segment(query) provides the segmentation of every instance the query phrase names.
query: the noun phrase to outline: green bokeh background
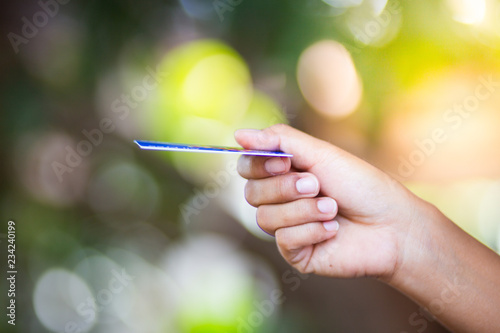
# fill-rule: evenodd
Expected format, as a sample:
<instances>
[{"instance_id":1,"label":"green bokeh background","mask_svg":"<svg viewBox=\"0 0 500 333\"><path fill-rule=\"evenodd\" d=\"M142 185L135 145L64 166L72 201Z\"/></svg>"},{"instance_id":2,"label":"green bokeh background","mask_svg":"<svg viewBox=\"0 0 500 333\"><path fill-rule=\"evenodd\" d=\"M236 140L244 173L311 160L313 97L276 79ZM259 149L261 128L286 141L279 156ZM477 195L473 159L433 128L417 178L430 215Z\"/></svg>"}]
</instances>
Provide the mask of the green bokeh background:
<instances>
[{"instance_id":1,"label":"green bokeh background","mask_svg":"<svg viewBox=\"0 0 500 333\"><path fill-rule=\"evenodd\" d=\"M467 25L456 19L451 0L389 0L386 8L399 8L391 18L386 38L365 45L352 31L352 20L380 1L361 1L359 7L348 1L221 0L71 1L66 4L41 0L58 6L57 12L15 51L8 34L22 34L23 23L44 9L35 0L3 3L0 11L3 40L0 56L1 81L0 98L0 185L1 308L6 308L6 221L16 221L16 327L9 326L4 313L0 322L1 332L63 332L71 318L85 318L77 309L88 295L104 306L84 332L245 332L242 321L255 332L415 332L422 327L409 319L418 306L387 286L368 279L340 280L301 276L290 269L280 257L271 239L256 231L254 213L244 201L241 178L229 170L236 157L140 151L133 143L134 138L199 144L234 145L233 132L239 128L261 128L284 122L338 145L395 175L399 156L408 156L409 151L398 143L423 139L440 122L431 120L472 93L479 77L500 77L500 1L478 1L472 8L485 4L487 11L483 22ZM499 112L497 93L478 110L479 132L456 132L457 140L439 148L413 177L399 179L413 191L431 201L476 238L498 251L500 247L500 169L495 169L500 136L489 125ZM323 116L305 101L297 80L297 64L303 51L319 40L337 41L350 53L364 90L358 107L345 118ZM108 302L103 298L116 269L124 269L136 279ZM77 150L79 143L88 153L58 178L53 162L67 163L68 149ZM112 130L93 137L100 143L84 147L85 131L97 133L103 119L109 119ZM431 317L425 318L426 332L446 332ZM60 284L39 285L44 274L59 274ZM284 294L278 305L268 303L274 290ZM487 140L476 140L480 133L488 133ZM471 143L467 146L457 146L461 139ZM47 322L61 328L52 331ZM124 95L135 99L128 105ZM66 332L78 331L69 325ZM352 4L345 9L339 3Z\"/></svg>"}]
</instances>

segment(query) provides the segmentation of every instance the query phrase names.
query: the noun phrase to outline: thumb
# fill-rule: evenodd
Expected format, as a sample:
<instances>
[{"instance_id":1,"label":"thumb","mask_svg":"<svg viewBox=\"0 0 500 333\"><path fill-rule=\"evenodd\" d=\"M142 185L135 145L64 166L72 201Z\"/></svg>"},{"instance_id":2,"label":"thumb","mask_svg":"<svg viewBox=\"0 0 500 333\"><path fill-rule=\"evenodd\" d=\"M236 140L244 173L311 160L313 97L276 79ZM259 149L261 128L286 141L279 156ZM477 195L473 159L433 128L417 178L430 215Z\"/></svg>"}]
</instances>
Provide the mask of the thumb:
<instances>
[{"instance_id":1,"label":"thumb","mask_svg":"<svg viewBox=\"0 0 500 333\"><path fill-rule=\"evenodd\" d=\"M241 129L235 132L235 138L238 143L246 149L267 150L280 150L286 153L293 154L292 163L296 168L304 170L309 170L316 164L336 154L342 153L340 149L326 142L306 134L285 124L277 124L262 130L248 129Z\"/></svg>"}]
</instances>

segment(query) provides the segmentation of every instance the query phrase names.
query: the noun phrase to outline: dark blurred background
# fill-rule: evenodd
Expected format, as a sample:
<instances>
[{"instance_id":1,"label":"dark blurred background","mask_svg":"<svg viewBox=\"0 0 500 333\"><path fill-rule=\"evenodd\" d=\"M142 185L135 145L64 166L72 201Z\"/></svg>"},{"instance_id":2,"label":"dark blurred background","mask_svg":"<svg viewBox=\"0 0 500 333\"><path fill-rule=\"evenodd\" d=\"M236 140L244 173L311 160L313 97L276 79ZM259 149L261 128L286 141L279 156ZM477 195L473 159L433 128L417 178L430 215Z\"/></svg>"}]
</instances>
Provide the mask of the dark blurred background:
<instances>
[{"instance_id":1,"label":"dark blurred background","mask_svg":"<svg viewBox=\"0 0 500 333\"><path fill-rule=\"evenodd\" d=\"M243 199L244 182L235 172L236 157L142 151L132 142L137 139L234 146L233 132L239 128L263 128L282 121L337 145L378 166L439 207L460 226L497 252L500 248L500 102L500 0L313 0L291 1L237 0L115 1L40 0L1 3L0 112L0 185L1 309L7 310L7 221L16 222L16 327L7 324L6 311L0 323L1 332L398 332L444 332L431 315L394 290L372 279L341 280L299 275L281 259L272 240L256 227L255 212Z\"/></svg>"}]
</instances>

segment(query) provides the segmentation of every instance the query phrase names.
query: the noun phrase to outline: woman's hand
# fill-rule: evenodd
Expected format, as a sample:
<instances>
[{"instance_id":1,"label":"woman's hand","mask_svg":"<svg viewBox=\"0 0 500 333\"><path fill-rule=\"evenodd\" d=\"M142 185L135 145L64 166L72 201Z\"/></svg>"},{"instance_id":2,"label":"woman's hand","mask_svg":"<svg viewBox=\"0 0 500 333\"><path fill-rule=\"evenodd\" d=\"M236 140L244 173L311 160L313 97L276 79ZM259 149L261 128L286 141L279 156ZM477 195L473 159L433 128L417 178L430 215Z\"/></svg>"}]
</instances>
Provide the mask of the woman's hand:
<instances>
[{"instance_id":1,"label":"woman's hand","mask_svg":"<svg viewBox=\"0 0 500 333\"><path fill-rule=\"evenodd\" d=\"M404 249L409 233L418 216L414 213L425 203L387 175L365 162L328 143L315 138L285 125L276 125L264 130L238 130L235 135L239 144L248 149L280 150L293 154L292 158L241 156L238 165L239 174L248 180L245 192L246 200L257 208L257 222L264 231L275 236L279 251L289 263L301 272L337 277L373 276L388 280L405 260L404 255L411 252Z\"/></svg>"},{"instance_id":2,"label":"woman's hand","mask_svg":"<svg viewBox=\"0 0 500 333\"><path fill-rule=\"evenodd\" d=\"M500 308L500 256L463 231L433 206L413 195L400 184L376 168L336 147L285 125L276 125L261 131L241 130L236 133L236 140L247 149L278 150L293 154L292 158L272 158L243 156L238 163L239 174L248 179L245 194L249 203L258 208L256 221L264 231L274 235L280 252L287 261L301 272L337 277L373 276L378 278L411 297L454 332L500 332L500 318L497 313Z\"/></svg>"}]
</instances>

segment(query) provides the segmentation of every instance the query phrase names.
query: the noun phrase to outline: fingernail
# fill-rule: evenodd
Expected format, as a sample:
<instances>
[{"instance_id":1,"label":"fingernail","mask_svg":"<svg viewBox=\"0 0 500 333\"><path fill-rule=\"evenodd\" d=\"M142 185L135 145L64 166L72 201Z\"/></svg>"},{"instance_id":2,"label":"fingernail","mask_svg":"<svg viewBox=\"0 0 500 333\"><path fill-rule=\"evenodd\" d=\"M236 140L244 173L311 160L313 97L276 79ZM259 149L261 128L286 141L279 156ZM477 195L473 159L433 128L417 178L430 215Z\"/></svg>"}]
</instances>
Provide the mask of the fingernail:
<instances>
[{"instance_id":1,"label":"fingernail","mask_svg":"<svg viewBox=\"0 0 500 333\"><path fill-rule=\"evenodd\" d=\"M305 194L309 194L317 192L318 187L318 183L316 179L316 178L308 176L300 179L296 182L296 188L299 193Z\"/></svg>"},{"instance_id":2,"label":"fingernail","mask_svg":"<svg viewBox=\"0 0 500 333\"><path fill-rule=\"evenodd\" d=\"M328 231L337 231L339 228L339 223L336 221L330 221L328 222L323 222L323 224L324 228Z\"/></svg>"},{"instance_id":3,"label":"fingernail","mask_svg":"<svg viewBox=\"0 0 500 333\"><path fill-rule=\"evenodd\" d=\"M282 173L286 171L286 165L284 161L280 158L270 158L265 162L264 166L266 171L271 174L277 174Z\"/></svg>"},{"instance_id":4,"label":"fingernail","mask_svg":"<svg viewBox=\"0 0 500 333\"><path fill-rule=\"evenodd\" d=\"M337 206L336 201L331 198L323 198L319 200L318 199L317 204L318 210L323 213L328 214L332 213L336 210Z\"/></svg>"}]
</instances>

